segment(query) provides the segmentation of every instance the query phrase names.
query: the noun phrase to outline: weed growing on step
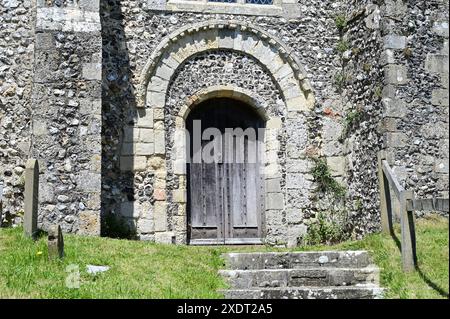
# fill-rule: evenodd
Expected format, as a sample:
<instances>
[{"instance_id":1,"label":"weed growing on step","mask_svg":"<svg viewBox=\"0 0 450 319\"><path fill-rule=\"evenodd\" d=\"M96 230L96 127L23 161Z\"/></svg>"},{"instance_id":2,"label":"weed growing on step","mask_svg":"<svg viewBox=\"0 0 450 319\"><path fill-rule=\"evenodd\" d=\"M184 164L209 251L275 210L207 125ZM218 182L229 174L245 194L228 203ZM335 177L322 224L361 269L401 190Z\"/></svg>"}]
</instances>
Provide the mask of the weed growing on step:
<instances>
[{"instance_id":1,"label":"weed growing on step","mask_svg":"<svg viewBox=\"0 0 450 319\"><path fill-rule=\"evenodd\" d=\"M309 226L307 235L303 239L305 245L336 244L342 242L349 239L349 235L345 228L347 218L347 214L344 212L324 213L322 212L317 215L317 221Z\"/></svg>"}]
</instances>

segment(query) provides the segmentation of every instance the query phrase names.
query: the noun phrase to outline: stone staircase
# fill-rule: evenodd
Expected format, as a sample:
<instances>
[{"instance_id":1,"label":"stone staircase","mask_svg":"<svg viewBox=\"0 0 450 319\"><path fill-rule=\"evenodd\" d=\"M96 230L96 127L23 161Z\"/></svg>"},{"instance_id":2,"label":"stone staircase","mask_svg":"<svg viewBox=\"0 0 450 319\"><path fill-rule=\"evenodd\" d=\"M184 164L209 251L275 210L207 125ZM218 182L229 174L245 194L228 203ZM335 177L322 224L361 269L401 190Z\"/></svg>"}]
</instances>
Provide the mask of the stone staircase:
<instances>
[{"instance_id":1,"label":"stone staircase","mask_svg":"<svg viewBox=\"0 0 450 319\"><path fill-rule=\"evenodd\" d=\"M224 277L231 289L221 291L227 299L378 299L383 298L383 289L379 287L379 268L372 264L369 254L365 251L330 251L328 252L301 252L279 253L232 253L224 255L226 270L220 270L220 274Z\"/></svg>"}]
</instances>

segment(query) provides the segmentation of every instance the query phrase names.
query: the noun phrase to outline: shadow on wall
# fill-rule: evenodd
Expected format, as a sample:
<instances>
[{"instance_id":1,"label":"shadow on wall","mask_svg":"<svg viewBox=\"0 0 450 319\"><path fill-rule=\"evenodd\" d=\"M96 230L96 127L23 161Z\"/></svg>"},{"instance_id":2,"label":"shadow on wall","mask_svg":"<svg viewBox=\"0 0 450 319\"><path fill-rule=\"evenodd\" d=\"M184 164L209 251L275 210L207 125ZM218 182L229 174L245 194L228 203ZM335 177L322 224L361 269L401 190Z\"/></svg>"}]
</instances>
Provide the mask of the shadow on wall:
<instances>
[{"instance_id":1,"label":"shadow on wall","mask_svg":"<svg viewBox=\"0 0 450 319\"><path fill-rule=\"evenodd\" d=\"M132 125L133 119L133 111L136 105L134 90L130 80L132 76L124 28L121 0L102 0L100 6L100 13L102 29L103 61L102 84L102 182L101 201L102 205L101 214L101 235L106 237L136 239L136 224L133 218L134 212L132 205L127 210L127 215L122 217L121 206L123 202L132 203L135 197L134 181L135 177L133 172L122 172L120 166L121 149L124 137L123 128L128 124Z\"/></svg>"}]
</instances>

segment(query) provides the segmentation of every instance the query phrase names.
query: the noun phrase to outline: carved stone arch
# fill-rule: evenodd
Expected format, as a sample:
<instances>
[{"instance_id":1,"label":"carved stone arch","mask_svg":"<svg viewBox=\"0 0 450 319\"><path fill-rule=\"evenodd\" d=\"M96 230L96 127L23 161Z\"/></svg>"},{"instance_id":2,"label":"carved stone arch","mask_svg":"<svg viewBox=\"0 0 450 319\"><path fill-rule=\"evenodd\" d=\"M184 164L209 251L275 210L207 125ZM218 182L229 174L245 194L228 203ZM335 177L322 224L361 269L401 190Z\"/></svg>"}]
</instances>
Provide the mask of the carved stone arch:
<instances>
[{"instance_id":1,"label":"carved stone arch","mask_svg":"<svg viewBox=\"0 0 450 319\"><path fill-rule=\"evenodd\" d=\"M194 55L207 51L221 49L231 50L252 56L266 68L279 86L288 111L306 111L311 110L314 104L314 97L309 83L295 53L278 39L267 32L251 24L234 21L211 21L183 27L166 37L155 50L142 71L137 91L137 107L163 108L165 104L167 90L178 68L186 61Z\"/></svg>"},{"instance_id":2,"label":"carved stone arch","mask_svg":"<svg viewBox=\"0 0 450 319\"><path fill-rule=\"evenodd\" d=\"M270 107L264 108L262 99L256 91L247 92L238 87L213 87L218 83L212 84L202 91L191 92L179 114L175 109L174 120L167 118L167 107L170 87L178 75L181 67L201 53L216 51L229 51L248 56L255 60L271 78L283 100L285 115L275 112L266 113L267 119L264 138L265 153L264 174L268 189L264 212L267 217L267 242L276 242L287 233L288 223L279 225L278 221L286 206L289 194L298 193L298 188L284 175L285 163L283 157L291 154L291 164L296 164L306 149L308 137L304 128L307 120L307 113L311 111L314 105L314 98L308 81L295 53L275 37L253 25L234 21L210 21L184 27L165 38L153 53L142 71L137 93L138 116L132 128L140 134L138 139L133 138L131 144L125 150L126 160L131 157L134 171L152 169L155 175L154 200L152 217L155 228L155 241L160 242L170 242L185 243L187 239L187 224L186 220L187 198L185 137L185 119L191 107L203 99L208 99L216 95L228 95L262 110L270 110ZM130 149L136 150L133 157L128 154Z\"/></svg>"}]
</instances>

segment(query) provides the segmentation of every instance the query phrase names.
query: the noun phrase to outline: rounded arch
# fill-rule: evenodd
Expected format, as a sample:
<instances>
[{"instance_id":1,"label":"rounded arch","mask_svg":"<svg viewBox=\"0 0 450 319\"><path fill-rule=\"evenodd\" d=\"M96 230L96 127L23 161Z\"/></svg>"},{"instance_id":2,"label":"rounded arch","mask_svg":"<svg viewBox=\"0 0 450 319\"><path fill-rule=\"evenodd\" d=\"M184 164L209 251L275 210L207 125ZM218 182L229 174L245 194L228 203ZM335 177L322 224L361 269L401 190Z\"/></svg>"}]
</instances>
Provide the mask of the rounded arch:
<instances>
[{"instance_id":1,"label":"rounded arch","mask_svg":"<svg viewBox=\"0 0 450 319\"><path fill-rule=\"evenodd\" d=\"M266 111L267 105L265 101L263 101L254 95L251 91L231 85L225 86L214 86L200 90L190 97L186 99L177 116L184 121L186 120L192 110L198 105L208 100L215 98L227 98L237 100L246 104L255 110L264 121L268 121L270 118Z\"/></svg>"},{"instance_id":2,"label":"rounded arch","mask_svg":"<svg viewBox=\"0 0 450 319\"><path fill-rule=\"evenodd\" d=\"M172 149L174 162L175 174L185 174L185 170L184 166L186 162L185 151L186 147L185 143L186 139L186 121L191 111L198 105L208 100L216 98L225 98L234 99L244 103L255 111L265 123L265 131L271 133L267 136L276 136L278 132L282 129L283 121L280 117L273 116L267 112L267 105L265 101L254 95L251 91L231 85L225 86L214 86L200 90L185 100L176 117L175 122L175 131L173 137L174 144ZM278 165L275 160L272 166L268 166L266 174L270 179L277 174L279 169ZM279 150L280 145L275 142L276 147L271 147L269 152L275 155ZM276 157L268 155L268 158L274 159Z\"/></svg>"},{"instance_id":3,"label":"rounded arch","mask_svg":"<svg viewBox=\"0 0 450 319\"><path fill-rule=\"evenodd\" d=\"M142 71L137 91L137 103L139 107L153 107L160 108L164 106L166 101L166 94L170 84L179 67L192 56L206 51L220 49L231 50L252 56L266 68L280 88L285 103L289 111L307 111L313 108L314 98L309 83L295 53L278 39L267 32L253 25L236 21L211 21L183 27L165 38L154 51Z\"/></svg>"}]
</instances>

